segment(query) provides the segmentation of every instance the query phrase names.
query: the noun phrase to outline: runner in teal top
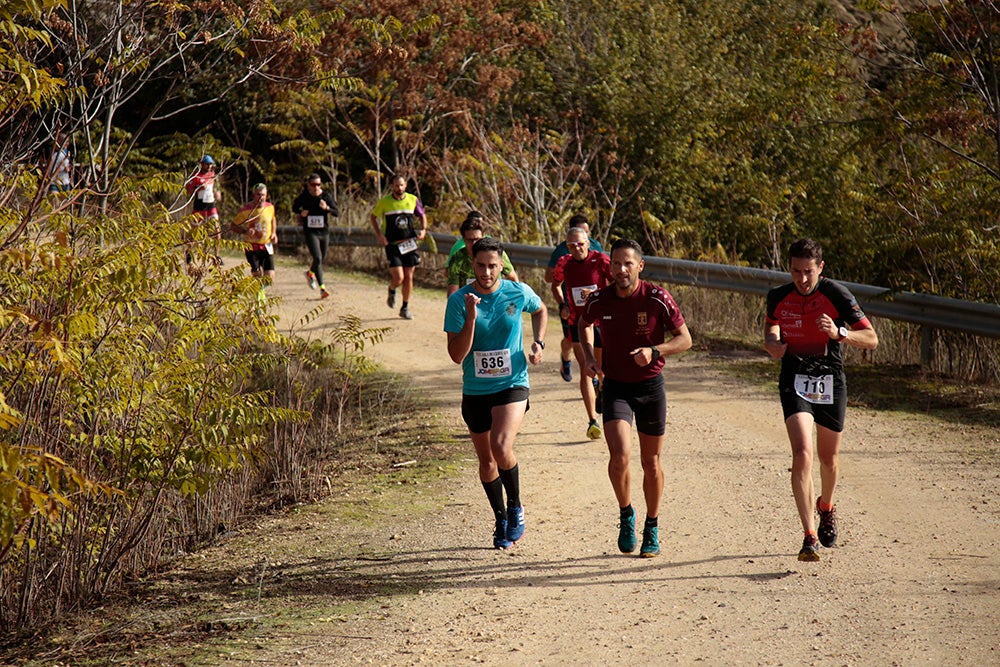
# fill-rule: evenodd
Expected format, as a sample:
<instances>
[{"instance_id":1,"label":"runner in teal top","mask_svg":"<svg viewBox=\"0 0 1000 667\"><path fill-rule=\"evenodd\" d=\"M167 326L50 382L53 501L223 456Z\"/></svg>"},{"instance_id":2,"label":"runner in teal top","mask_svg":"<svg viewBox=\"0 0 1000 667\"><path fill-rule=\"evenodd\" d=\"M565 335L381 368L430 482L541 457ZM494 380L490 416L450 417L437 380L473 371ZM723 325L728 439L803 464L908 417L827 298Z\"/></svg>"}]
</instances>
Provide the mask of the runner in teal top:
<instances>
[{"instance_id":1,"label":"runner in teal top","mask_svg":"<svg viewBox=\"0 0 1000 667\"><path fill-rule=\"evenodd\" d=\"M482 238L472 246L475 281L451 295L447 302L444 325L449 356L463 367L462 415L467 426L479 463L479 475L495 518L494 547L504 549L512 547L525 533L524 513L520 498L518 464L514 452L514 441L528 406L528 383L527 362L541 364L547 323L547 309L538 295L526 284L501 279L503 247L495 238ZM533 339L526 361L523 343L523 312L531 312Z\"/></svg>"},{"instance_id":2,"label":"runner in teal top","mask_svg":"<svg viewBox=\"0 0 1000 667\"><path fill-rule=\"evenodd\" d=\"M445 332L460 333L467 317L465 294L474 293L479 299L476 309L475 331L471 350L462 361L464 394L478 395L491 394L515 386L530 387L522 338L522 312L536 313L543 306L540 298L527 284L501 279L495 291L485 295L478 291L474 282L460 289L448 299L445 317Z\"/></svg>"}]
</instances>

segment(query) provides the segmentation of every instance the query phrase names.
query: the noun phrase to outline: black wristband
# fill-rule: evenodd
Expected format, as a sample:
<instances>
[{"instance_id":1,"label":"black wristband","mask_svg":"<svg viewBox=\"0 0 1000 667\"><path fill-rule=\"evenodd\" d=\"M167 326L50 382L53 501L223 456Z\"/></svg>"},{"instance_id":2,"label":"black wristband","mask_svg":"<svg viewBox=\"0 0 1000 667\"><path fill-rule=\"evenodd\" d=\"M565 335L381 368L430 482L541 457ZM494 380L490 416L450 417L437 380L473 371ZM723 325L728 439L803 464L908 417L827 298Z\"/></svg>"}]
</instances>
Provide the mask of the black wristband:
<instances>
[{"instance_id":1,"label":"black wristband","mask_svg":"<svg viewBox=\"0 0 1000 667\"><path fill-rule=\"evenodd\" d=\"M651 346L651 356L652 354L651 362L656 361L661 355L661 353L656 346Z\"/></svg>"},{"instance_id":2,"label":"black wristband","mask_svg":"<svg viewBox=\"0 0 1000 667\"><path fill-rule=\"evenodd\" d=\"M545 348L545 342L537 339L533 342L538 345L540 349L544 350Z\"/></svg>"}]
</instances>

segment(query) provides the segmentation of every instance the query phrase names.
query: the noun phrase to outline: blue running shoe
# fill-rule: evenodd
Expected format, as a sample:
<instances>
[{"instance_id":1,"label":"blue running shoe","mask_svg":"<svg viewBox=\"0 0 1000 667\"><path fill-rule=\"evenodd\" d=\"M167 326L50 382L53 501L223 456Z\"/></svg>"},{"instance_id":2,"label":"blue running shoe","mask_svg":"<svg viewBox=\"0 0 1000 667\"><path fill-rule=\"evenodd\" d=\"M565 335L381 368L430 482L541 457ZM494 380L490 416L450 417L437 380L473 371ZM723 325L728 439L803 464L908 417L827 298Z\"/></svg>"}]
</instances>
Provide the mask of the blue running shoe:
<instances>
[{"instance_id":1,"label":"blue running shoe","mask_svg":"<svg viewBox=\"0 0 1000 667\"><path fill-rule=\"evenodd\" d=\"M560 374L562 379L567 382L572 382L572 368L570 360L562 360L561 365Z\"/></svg>"},{"instance_id":2,"label":"blue running shoe","mask_svg":"<svg viewBox=\"0 0 1000 667\"><path fill-rule=\"evenodd\" d=\"M519 506L518 508L507 508L507 518L505 535L507 540L511 543L515 543L523 537L525 530L524 514L523 507Z\"/></svg>"},{"instance_id":3,"label":"blue running shoe","mask_svg":"<svg viewBox=\"0 0 1000 667\"><path fill-rule=\"evenodd\" d=\"M652 527L645 527L643 530L643 538L642 545L640 549L640 557L645 558L650 558L659 555L660 551L658 540L658 527L654 526Z\"/></svg>"},{"instance_id":4,"label":"blue running shoe","mask_svg":"<svg viewBox=\"0 0 1000 667\"><path fill-rule=\"evenodd\" d=\"M495 548L500 549L508 549L514 544L506 538L507 521L504 519L497 519L495 529L493 536L493 543Z\"/></svg>"},{"instance_id":5,"label":"blue running shoe","mask_svg":"<svg viewBox=\"0 0 1000 667\"><path fill-rule=\"evenodd\" d=\"M634 509L630 507L630 514L621 518L620 525L620 530L618 540L618 544L619 550L623 553L630 553L635 550L637 542L635 531L635 513Z\"/></svg>"}]
</instances>

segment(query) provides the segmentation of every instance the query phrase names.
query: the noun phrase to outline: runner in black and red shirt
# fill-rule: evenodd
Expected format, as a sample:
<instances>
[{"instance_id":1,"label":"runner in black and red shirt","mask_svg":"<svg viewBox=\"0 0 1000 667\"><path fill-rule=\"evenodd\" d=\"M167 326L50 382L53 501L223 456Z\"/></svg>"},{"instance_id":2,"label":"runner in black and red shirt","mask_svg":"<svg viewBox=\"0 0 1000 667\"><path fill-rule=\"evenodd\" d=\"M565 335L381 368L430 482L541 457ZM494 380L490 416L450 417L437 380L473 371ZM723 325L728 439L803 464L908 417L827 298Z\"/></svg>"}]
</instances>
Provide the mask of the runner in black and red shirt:
<instances>
[{"instance_id":1,"label":"runner in black and red shirt","mask_svg":"<svg viewBox=\"0 0 1000 667\"><path fill-rule=\"evenodd\" d=\"M559 305L559 319L566 321L573 347L573 352L580 367L580 394L583 398L583 406L587 413L587 437L594 441L601 437L601 428L596 421L602 406L599 378L588 378L582 367L586 362L580 342L580 333L576 326L588 297L595 292L608 286L614 280L611 275L611 258L599 251L590 249L590 236L584 228L572 227L566 234L566 245L570 254L561 256L552 272L552 296ZM594 331L594 351L599 364L601 360L601 330L598 326Z\"/></svg>"},{"instance_id":2,"label":"runner in black and red shirt","mask_svg":"<svg viewBox=\"0 0 1000 667\"><path fill-rule=\"evenodd\" d=\"M619 550L626 554L636 548L635 512L631 505L629 464L631 445L631 424L634 414L639 440L647 518L644 525L640 557L652 557L659 554L658 517L664 481L660 455L666 426L666 400L662 372L666 356L680 353L692 347L691 337L677 304L668 292L638 278L644 266L641 248L634 240L620 239L611 246L611 268L614 284L591 294L578 321L579 335L586 359L584 370L592 378L603 371L603 415L605 435L610 454L609 475L620 509ZM599 365L595 357L593 324L599 322L603 344L603 358Z\"/></svg>"},{"instance_id":3,"label":"runner in black and red shirt","mask_svg":"<svg viewBox=\"0 0 1000 667\"><path fill-rule=\"evenodd\" d=\"M838 477L839 452L846 410L846 386L841 349L843 343L871 351L878 345L877 335L854 297L844 286L821 276L824 265L820 243L810 239L802 239L792 244L789 254L792 282L773 289L768 293L764 337L765 348L772 357L781 359L779 389L786 428L792 448L792 488L805 537L798 557L800 561L819 561L818 546L833 547L837 538L837 525L833 497ZM820 518L817 535L814 522L814 487L812 476L813 442L812 433L814 423L816 427L816 449L820 460L822 492L815 502Z\"/></svg>"}]
</instances>

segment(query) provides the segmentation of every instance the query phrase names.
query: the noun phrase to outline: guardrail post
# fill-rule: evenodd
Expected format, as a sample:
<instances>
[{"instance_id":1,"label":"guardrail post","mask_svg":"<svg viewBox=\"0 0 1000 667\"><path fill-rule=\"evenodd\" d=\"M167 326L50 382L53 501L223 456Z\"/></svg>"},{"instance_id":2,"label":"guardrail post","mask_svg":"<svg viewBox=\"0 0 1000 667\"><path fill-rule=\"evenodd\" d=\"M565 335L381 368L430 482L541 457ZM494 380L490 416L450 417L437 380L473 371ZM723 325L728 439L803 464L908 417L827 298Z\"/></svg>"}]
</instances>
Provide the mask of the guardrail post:
<instances>
[{"instance_id":1,"label":"guardrail post","mask_svg":"<svg viewBox=\"0 0 1000 667\"><path fill-rule=\"evenodd\" d=\"M921 326L920 364L922 369L929 369L932 359L932 353L934 333L935 329L929 326Z\"/></svg>"}]
</instances>

